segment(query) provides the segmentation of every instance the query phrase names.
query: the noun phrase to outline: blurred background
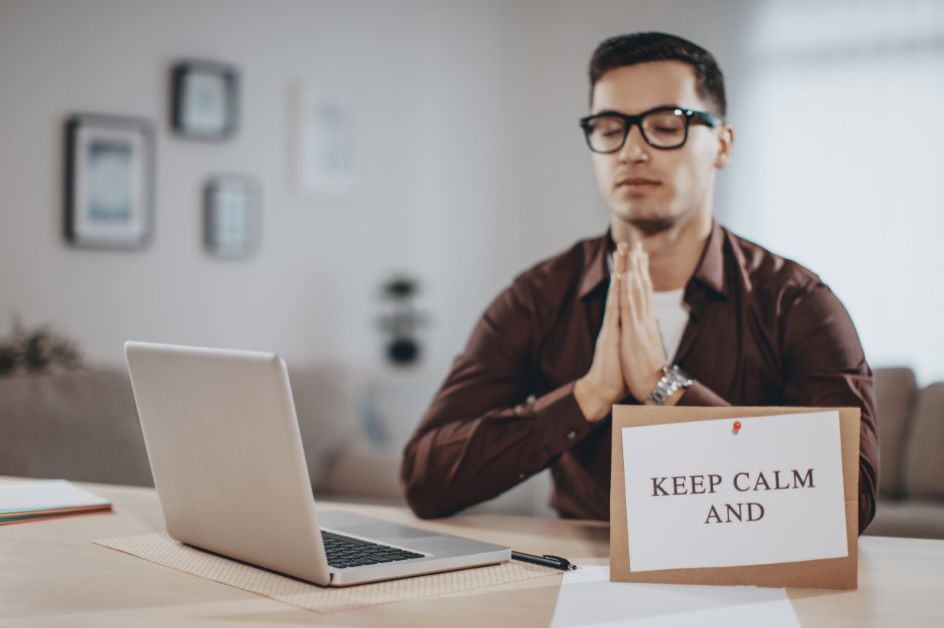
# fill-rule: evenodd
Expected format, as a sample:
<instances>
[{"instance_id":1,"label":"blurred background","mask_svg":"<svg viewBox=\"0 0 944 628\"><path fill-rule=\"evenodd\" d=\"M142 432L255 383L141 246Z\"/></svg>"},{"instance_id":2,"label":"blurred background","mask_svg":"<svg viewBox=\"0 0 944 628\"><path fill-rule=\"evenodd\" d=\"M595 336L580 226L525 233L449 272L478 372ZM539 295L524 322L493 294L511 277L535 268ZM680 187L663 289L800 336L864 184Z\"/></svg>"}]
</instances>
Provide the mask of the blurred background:
<instances>
[{"instance_id":1,"label":"blurred background","mask_svg":"<svg viewBox=\"0 0 944 628\"><path fill-rule=\"evenodd\" d=\"M597 42L611 35L638 30L667 30L712 50L726 76L730 120L737 130L733 164L720 175L715 216L732 230L817 271L849 308L879 382L883 490L892 534L944 535L944 467L938 455L944 435L944 332L941 328L944 218L944 179L939 175L944 134L938 115L944 91L944 3L923 1L752 1L420 2L0 0L0 339L0 454L0 474L146 484L150 479L123 367L122 343L128 339L276 351L289 360L315 488L349 498L398 500L395 469L400 449L486 304L521 270L607 228L608 212L599 196L577 119L587 111L587 61ZM86 184L68 148L66 122L75 114L134 117L150 128L154 162L133 181L153 193L153 221L142 244L114 248L66 231L69 187L109 181L108 164ZM181 92L177 70L206 71L192 61L221 63L235 88L230 99L214 100L213 79L192 81L190 89L205 89L207 111L174 122L175 107L201 105ZM541 475L485 508L505 512L547 512L547 478ZM216 124L214 106L230 106L236 125L212 140L193 132ZM220 247L219 237L252 242L246 249ZM221 232L210 216L233 218Z\"/></svg>"}]
</instances>

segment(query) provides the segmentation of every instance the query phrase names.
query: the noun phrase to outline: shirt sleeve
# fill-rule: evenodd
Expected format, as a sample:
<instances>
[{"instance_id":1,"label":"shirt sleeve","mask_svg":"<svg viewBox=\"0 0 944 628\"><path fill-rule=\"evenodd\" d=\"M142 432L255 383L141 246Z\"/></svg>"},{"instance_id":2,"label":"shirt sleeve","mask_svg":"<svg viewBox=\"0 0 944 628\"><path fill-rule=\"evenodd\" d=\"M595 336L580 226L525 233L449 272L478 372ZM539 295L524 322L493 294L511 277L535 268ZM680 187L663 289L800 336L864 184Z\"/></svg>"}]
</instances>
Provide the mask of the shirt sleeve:
<instances>
[{"instance_id":1,"label":"shirt sleeve","mask_svg":"<svg viewBox=\"0 0 944 628\"><path fill-rule=\"evenodd\" d=\"M496 496L544 468L598 426L585 419L573 394L573 381L535 398L529 396L529 374L538 326L524 290L518 285L512 285L495 299L479 320L463 352L456 359L451 370L413 436L405 447L401 475L407 502L417 515L424 518L444 516Z\"/></svg>"},{"instance_id":2,"label":"shirt sleeve","mask_svg":"<svg viewBox=\"0 0 944 628\"><path fill-rule=\"evenodd\" d=\"M677 405L684 406L730 406L730 403L701 382L694 380L692 385L687 389L680 398Z\"/></svg>"},{"instance_id":3,"label":"shirt sleeve","mask_svg":"<svg viewBox=\"0 0 944 628\"><path fill-rule=\"evenodd\" d=\"M878 440L872 372L867 362L852 320L842 303L826 285L819 283L784 305L783 339L784 399L788 404L831 407L859 407L861 414L860 437L858 517L860 535L874 518L876 506L878 469Z\"/></svg>"}]
</instances>

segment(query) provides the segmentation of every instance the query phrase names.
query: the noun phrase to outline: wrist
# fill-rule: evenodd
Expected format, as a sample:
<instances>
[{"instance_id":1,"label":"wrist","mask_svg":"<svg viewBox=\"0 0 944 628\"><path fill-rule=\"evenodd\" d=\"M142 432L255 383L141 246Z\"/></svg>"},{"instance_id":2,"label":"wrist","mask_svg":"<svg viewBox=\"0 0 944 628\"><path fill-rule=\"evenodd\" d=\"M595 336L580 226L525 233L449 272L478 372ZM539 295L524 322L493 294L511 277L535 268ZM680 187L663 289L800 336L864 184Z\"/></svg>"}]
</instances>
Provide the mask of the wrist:
<instances>
[{"instance_id":1,"label":"wrist","mask_svg":"<svg viewBox=\"0 0 944 628\"><path fill-rule=\"evenodd\" d=\"M643 403L650 405L675 405L684 393L695 381L676 364L669 367L663 367L662 374Z\"/></svg>"},{"instance_id":2,"label":"wrist","mask_svg":"<svg viewBox=\"0 0 944 628\"><path fill-rule=\"evenodd\" d=\"M573 393L579 407L585 419L591 422L596 422L601 420L609 414L612 404L603 397L592 383L585 377L577 379L574 386Z\"/></svg>"},{"instance_id":3,"label":"wrist","mask_svg":"<svg viewBox=\"0 0 944 628\"><path fill-rule=\"evenodd\" d=\"M662 369L659 369L646 378L641 387L641 388L633 392L633 397L641 404L646 404L653 390L655 390L662 378L664 373Z\"/></svg>"}]
</instances>

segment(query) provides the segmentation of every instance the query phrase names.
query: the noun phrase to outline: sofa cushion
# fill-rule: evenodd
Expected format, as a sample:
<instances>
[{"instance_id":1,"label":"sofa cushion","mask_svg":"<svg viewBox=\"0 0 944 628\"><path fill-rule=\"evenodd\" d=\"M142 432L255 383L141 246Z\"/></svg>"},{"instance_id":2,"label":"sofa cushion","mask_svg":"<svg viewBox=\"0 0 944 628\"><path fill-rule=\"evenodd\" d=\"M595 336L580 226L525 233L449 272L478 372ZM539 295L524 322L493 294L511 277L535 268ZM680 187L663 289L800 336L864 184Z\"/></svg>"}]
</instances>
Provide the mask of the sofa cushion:
<instances>
[{"instance_id":1,"label":"sofa cushion","mask_svg":"<svg viewBox=\"0 0 944 628\"><path fill-rule=\"evenodd\" d=\"M385 503L403 504L403 496L399 481L400 452L375 450L367 443L353 444L342 452L329 470L322 487L326 494L378 498Z\"/></svg>"},{"instance_id":2,"label":"sofa cushion","mask_svg":"<svg viewBox=\"0 0 944 628\"><path fill-rule=\"evenodd\" d=\"M901 461L902 437L906 430L911 408L917 389L915 374L911 368L879 368L874 371L876 404L879 434L880 456L879 495L893 497L901 494L900 469Z\"/></svg>"},{"instance_id":3,"label":"sofa cushion","mask_svg":"<svg viewBox=\"0 0 944 628\"><path fill-rule=\"evenodd\" d=\"M149 486L153 483L129 378L122 369L77 371L52 375L20 376L0 379L0 475L6 475ZM364 438L358 421L348 374L337 364L309 364L290 369L290 373L300 430L313 486L324 486L330 467L335 463L343 449Z\"/></svg>"},{"instance_id":4,"label":"sofa cushion","mask_svg":"<svg viewBox=\"0 0 944 628\"><path fill-rule=\"evenodd\" d=\"M0 475L8 475L148 486L153 484L129 380L125 372L96 370L44 375L26 375L0 379Z\"/></svg>"},{"instance_id":5,"label":"sofa cushion","mask_svg":"<svg viewBox=\"0 0 944 628\"><path fill-rule=\"evenodd\" d=\"M345 450L366 440L357 412L356 403L359 386L352 373L340 364L326 362L289 366L291 384L302 441L313 487L322 489L329 488L331 469L339 460Z\"/></svg>"},{"instance_id":6,"label":"sofa cushion","mask_svg":"<svg viewBox=\"0 0 944 628\"><path fill-rule=\"evenodd\" d=\"M907 496L944 500L944 430L944 382L936 382L921 390L918 394L909 426L905 436L902 487Z\"/></svg>"},{"instance_id":7,"label":"sofa cushion","mask_svg":"<svg viewBox=\"0 0 944 628\"><path fill-rule=\"evenodd\" d=\"M437 368L429 366L375 369L365 374L360 384L358 406L361 422L373 448L402 451L426 412L447 371L447 367Z\"/></svg>"},{"instance_id":8,"label":"sofa cushion","mask_svg":"<svg viewBox=\"0 0 944 628\"><path fill-rule=\"evenodd\" d=\"M885 500L879 500L875 517L864 533L875 536L892 536L918 538L944 539L944 503L932 501L910 500L896 502Z\"/></svg>"}]
</instances>

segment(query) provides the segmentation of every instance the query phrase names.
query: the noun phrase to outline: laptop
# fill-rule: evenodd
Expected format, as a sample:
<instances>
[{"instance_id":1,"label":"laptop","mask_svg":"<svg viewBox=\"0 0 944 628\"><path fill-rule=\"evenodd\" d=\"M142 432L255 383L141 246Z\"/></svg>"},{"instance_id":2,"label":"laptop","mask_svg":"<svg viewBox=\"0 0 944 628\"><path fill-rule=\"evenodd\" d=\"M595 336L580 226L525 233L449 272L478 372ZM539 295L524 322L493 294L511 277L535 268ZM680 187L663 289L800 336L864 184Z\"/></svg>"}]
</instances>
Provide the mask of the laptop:
<instances>
[{"instance_id":1,"label":"laptop","mask_svg":"<svg viewBox=\"0 0 944 628\"><path fill-rule=\"evenodd\" d=\"M323 586L342 586L499 563L511 559L509 548L450 535L446 535L342 511L322 511L316 507L299 430L286 362L276 354L155 344L129 341L125 345L126 358L149 461L169 535L183 543Z\"/></svg>"}]
</instances>

